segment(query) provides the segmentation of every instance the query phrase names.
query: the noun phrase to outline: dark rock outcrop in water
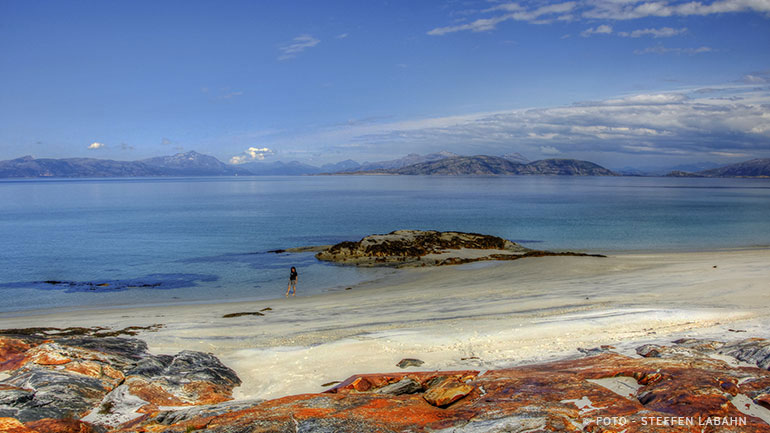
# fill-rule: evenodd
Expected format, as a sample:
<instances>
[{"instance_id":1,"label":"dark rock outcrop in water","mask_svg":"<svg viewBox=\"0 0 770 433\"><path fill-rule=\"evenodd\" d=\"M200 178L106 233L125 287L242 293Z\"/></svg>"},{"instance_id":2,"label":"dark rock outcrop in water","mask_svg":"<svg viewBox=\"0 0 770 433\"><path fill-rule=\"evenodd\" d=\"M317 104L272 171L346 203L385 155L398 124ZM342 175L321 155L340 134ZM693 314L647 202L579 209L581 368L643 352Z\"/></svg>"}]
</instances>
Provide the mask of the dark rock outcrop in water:
<instances>
[{"instance_id":1,"label":"dark rock outcrop in water","mask_svg":"<svg viewBox=\"0 0 770 433\"><path fill-rule=\"evenodd\" d=\"M530 250L513 242L494 236L470 233L408 230L398 230L387 234L367 236L357 242L341 242L315 255L320 260L365 266L388 265L439 265L449 259L464 257L469 253L482 252L484 256L495 253L517 255L525 253ZM477 255L473 258L481 257Z\"/></svg>"},{"instance_id":2,"label":"dark rock outcrop in water","mask_svg":"<svg viewBox=\"0 0 770 433\"><path fill-rule=\"evenodd\" d=\"M583 351L594 355L578 359L487 371L426 371L354 375L323 393L295 395L272 400L228 401L232 387L240 383L235 375L210 355L185 351L174 357L150 355L141 340L104 337L100 343L89 337L47 340L24 335L0 338L0 372L11 377L0 376L0 431L6 433L90 432L109 433L149 432L186 433L199 430L212 433L323 432L612 432L706 432L711 433L770 432L770 373L765 366L770 342L756 337L730 343L685 338L668 346L647 344L638 348L639 359L611 352L611 347ZM138 392L134 379L156 388L156 393ZM727 360L731 357L757 366L739 368ZM211 392L191 394L190 388Z\"/></svg>"},{"instance_id":3,"label":"dark rock outcrop in water","mask_svg":"<svg viewBox=\"0 0 770 433\"><path fill-rule=\"evenodd\" d=\"M600 255L567 252L557 253L533 250L499 237L473 233L406 230L398 230L387 234L367 236L357 242L342 242L332 246L316 254L316 259L343 264L366 266L388 266L405 267L454 265L486 260L516 260L521 258L563 255L605 257Z\"/></svg>"}]
</instances>

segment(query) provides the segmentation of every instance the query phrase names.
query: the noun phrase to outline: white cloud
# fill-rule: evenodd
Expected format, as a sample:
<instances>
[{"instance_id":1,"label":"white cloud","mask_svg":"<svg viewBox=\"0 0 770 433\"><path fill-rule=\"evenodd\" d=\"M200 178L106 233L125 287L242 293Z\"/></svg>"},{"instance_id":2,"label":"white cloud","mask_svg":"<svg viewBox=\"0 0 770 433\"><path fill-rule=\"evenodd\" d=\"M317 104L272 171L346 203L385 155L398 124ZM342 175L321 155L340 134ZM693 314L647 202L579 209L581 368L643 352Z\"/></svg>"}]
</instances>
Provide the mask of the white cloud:
<instances>
[{"instance_id":1,"label":"white cloud","mask_svg":"<svg viewBox=\"0 0 770 433\"><path fill-rule=\"evenodd\" d=\"M588 0L588 9L583 12L585 18L623 20L636 19L648 17L662 17L698 15L702 16L721 13L756 12L765 13L770 12L770 0L720 0L705 4L699 1L674 2L670 1L644 1L634 0L626 1L604 0Z\"/></svg>"},{"instance_id":2,"label":"white cloud","mask_svg":"<svg viewBox=\"0 0 770 433\"><path fill-rule=\"evenodd\" d=\"M517 21L524 21L536 24L542 24L550 22L554 19L567 20L564 14L570 12L576 7L577 3L573 1L542 6L534 9L528 10L516 3L509 3L503 4L484 10L485 13L494 12L506 12L504 14L488 18L480 18L470 23L436 28L430 30L427 34L436 36L461 31L469 30L473 32L478 32L489 31L495 29L497 25L503 22L512 20Z\"/></svg>"},{"instance_id":3,"label":"white cloud","mask_svg":"<svg viewBox=\"0 0 770 433\"><path fill-rule=\"evenodd\" d=\"M532 152L548 153L555 149L566 154L585 152L639 153L663 155L677 155L696 154L708 156L713 152L756 154L770 152L770 89L757 90L754 85L713 86L712 91L737 98L712 98L712 94L702 94L695 90L647 93L559 107L513 110L375 124L341 127L306 138L308 142L337 144L357 143L364 147L396 149L411 149L441 144L442 148L461 153L488 153L498 148L502 149L514 142Z\"/></svg>"},{"instance_id":4,"label":"white cloud","mask_svg":"<svg viewBox=\"0 0 770 433\"><path fill-rule=\"evenodd\" d=\"M586 37L596 34L612 34L613 30L612 26L603 24L596 27L587 29L581 32L581 36Z\"/></svg>"},{"instance_id":5,"label":"white cloud","mask_svg":"<svg viewBox=\"0 0 770 433\"><path fill-rule=\"evenodd\" d=\"M230 164L239 164L251 161L258 160L264 160L266 156L274 155L274 151L268 148L249 147L243 154L234 156L230 160Z\"/></svg>"},{"instance_id":6,"label":"white cloud","mask_svg":"<svg viewBox=\"0 0 770 433\"><path fill-rule=\"evenodd\" d=\"M580 19L593 20L630 20L651 17L702 16L714 14L748 12L760 13L770 16L770 0L718 0L705 3L700 1L678 0L657 0L653 1L637 0L581 0L539 6L542 2L514 3L505 3L480 11L485 15L469 23L434 28L427 33L431 35L442 35L455 32L465 31L480 32L494 30L501 23L508 21L522 21L534 24L543 24L558 21L576 21ZM665 29L645 29L625 33L630 37L650 36L655 37L669 37L679 33L670 34L682 29ZM637 36L632 36L636 32Z\"/></svg>"},{"instance_id":7,"label":"white cloud","mask_svg":"<svg viewBox=\"0 0 770 433\"><path fill-rule=\"evenodd\" d=\"M744 158L749 156L749 155L745 153L735 152L725 152L713 151L715 152L710 152L710 154L718 156L734 158L739 158L737 157Z\"/></svg>"},{"instance_id":8,"label":"white cloud","mask_svg":"<svg viewBox=\"0 0 770 433\"><path fill-rule=\"evenodd\" d=\"M634 30L630 32L618 32L618 35L625 37L637 38L645 36L651 36L655 38L672 37L686 32L688 28L682 28L676 29L668 27L664 27L660 28L652 28L640 29Z\"/></svg>"},{"instance_id":9,"label":"white cloud","mask_svg":"<svg viewBox=\"0 0 770 433\"><path fill-rule=\"evenodd\" d=\"M278 58L278 60L287 60L295 57L300 53L319 44L320 40L310 35L305 34L293 38L292 42L278 48L282 53Z\"/></svg>"},{"instance_id":10,"label":"white cloud","mask_svg":"<svg viewBox=\"0 0 770 433\"><path fill-rule=\"evenodd\" d=\"M427 34L433 36L442 35L455 32L467 30L478 32L489 31L495 29L498 24L511 18L507 14L499 17L484 19L478 19L470 23L466 24L436 28L429 31Z\"/></svg>"},{"instance_id":11,"label":"white cloud","mask_svg":"<svg viewBox=\"0 0 770 433\"><path fill-rule=\"evenodd\" d=\"M649 47L642 50L634 50L634 54L640 55L649 54L667 54L671 53L676 54L685 54L692 55L712 52L715 50L712 48L707 46L703 46L695 48L681 48L677 47L671 48L660 45L653 47Z\"/></svg>"},{"instance_id":12,"label":"white cloud","mask_svg":"<svg viewBox=\"0 0 770 433\"><path fill-rule=\"evenodd\" d=\"M561 154L562 152L556 148L552 146L540 146L540 152L545 155L554 155Z\"/></svg>"},{"instance_id":13,"label":"white cloud","mask_svg":"<svg viewBox=\"0 0 770 433\"><path fill-rule=\"evenodd\" d=\"M656 105L682 103L689 98L686 94L670 92L668 93L638 94L619 99L610 99L599 102L599 104L610 105ZM591 103L592 106L598 103Z\"/></svg>"},{"instance_id":14,"label":"white cloud","mask_svg":"<svg viewBox=\"0 0 770 433\"><path fill-rule=\"evenodd\" d=\"M105 147L105 145L104 143L96 142L92 142L88 147L88 149L93 149L91 150L99 149Z\"/></svg>"},{"instance_id":15,"label":"white cloud","mask_svg":"<svg viewBox=\"0 0 770 433\"><path fill-rule=\"evenodd\" d=\"M347 33L343 33L336 36L334 37L337 39L344 39L348 37L350 35Z\"/></svg>"},{"instance_id":16,"label":"white cloud","mask_svg":"<svg viewBox=\"0 0 770 433\"><path fill-rule=\"evenodd\" d=\"M749 84L762 84L766 83L770 81L770 73L766 72L762 73L748 74L744 76L742 81Z\"/></svg>"}]
</instances>

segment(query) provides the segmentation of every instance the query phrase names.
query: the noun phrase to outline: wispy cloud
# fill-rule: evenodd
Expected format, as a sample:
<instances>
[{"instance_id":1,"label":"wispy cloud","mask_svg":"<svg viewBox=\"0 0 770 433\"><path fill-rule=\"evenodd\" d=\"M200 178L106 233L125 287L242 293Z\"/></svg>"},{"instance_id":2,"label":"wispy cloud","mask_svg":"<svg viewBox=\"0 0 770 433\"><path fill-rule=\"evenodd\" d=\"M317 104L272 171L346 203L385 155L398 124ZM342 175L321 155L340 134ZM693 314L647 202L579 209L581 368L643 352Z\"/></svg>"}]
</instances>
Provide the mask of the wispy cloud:
<instances>
[{"instance_id":1,"label":"wispy cloud","mask_svg":"<svg viewBox=\"0 0 770 433\"><path fill-rule=\"evenodd\" d=\"M494 30L499 24L509 21L522 21L534 24L543 24L558 21L601 20L619 21L651 17L700 16L716 14L748 12L762 13L770 17L770 0L717 0L707 3L696 1L678 1L658 0L654 1L636 0L581 0L544 5L540 2L517 3L513 2L500 4L483 10L478 13L481 17L467 23L433 28L427 34L437 36L461 31L482 32ZM644 29L636 31L626 32L620 36L637 37L645 36L668 37L679 33L670 34L681 29Z\"/></svg>"},{"instance_id":2,"label":"wispy cloud","mask_svg":"<svg viewBox=\"0 0 770 433\"><path fill-rule=\"evenodd\" d=\"M697 47L693 48L666 47L662 45L657 45L659 46L650 47L640 50L635 50L634 54L640 55L649 54L683 54L692 55L713 52L714 50L713 48L706 46Z\"/></svg>"},{"instance_id":3,"label":"wispy cloud","mask_svg":"<svg viewBox=\"0 0 770 433\"><path fill-rule=\"evenodd\" d=\"M752 74L747 74L742 78L742 82L749 84L759 84L770 83L770 70L766 70L768 71L763 71L751 73Z\"/></svg>"},{"instance_id":4,"label":"wispy cloud","mask_svg":"<svg viewBox=\"0 0 770 433\"><path fill-rule=\"evenodd\" d=\"M625 20L653 17L687 16L696 15L700 16L723 13L751 12L770 13L770 3L766 0L719 0L708 3L697 1L691 1L677 2L673 1L603 0L588 0L582 15L587 18L600 19Z\"/></svg>"},{"instance_id":5,"label":"wispy cloud","mask_svg":"<svg viewBox=\"0 0 770 433\"><path fill-rule=\"evenodd\" d=\"M282 53L277 59L282 61L294 58L299 54L309 48L311 48L319 44L320 40L308 34L303 34L292 39L292 41L278 48Z\"/></svg>"},{"instance_id":6,"label":"wispy cloud","mask_svg":"<svg viewBox=\"0 0 770 433\"><path fill-rule=\"evenodd\" d=\"M229 92L219 96L219 99L231 99L238 96L241 96L245 93L242 91L232 91L234 92Z\"/></svg>"},{"instance_id":7,"label":"wispy cloud","mask_svg":"<svg viewBox=\"0 0 770 433\"><path fill-rule=\"evenodd\" d=\"M613 27L605 24L606 25L600 25L596 27L587 29L581 32L581 36L586 37L597 34L602 35L608 35L613 33Z\"/></svg>"},{"instance_id":8,"label":"wispy cloud","mask_svg":"<svg viewBox=\"0 0 770 433\"><path fill-rule=\"evenodd\" d=\"M219 89L211 89L207 87L201 87L201 93L207 95L214 100L227 100L232 99L239 96L241 96L245 93L242 91L233 90L228 87L224 87Z\"/></svg>"},{"instance_id":9,"label":"wispy cloud","mask_svg":"<svg viewBox=\"0 0 770 433\"><path fill-rule=\"evenodd\" d=\"M733 158L745 158L750 156L750 155L746 153L736 152L723 152L713 151L715 152L710 152L710 154L718 156Z\"/></svg>"},{"instance_id":10,"label":"wispy cloud","mask_svg":"<svg viewBox=\"0 0 770 433\"><path fill-rule=\"evenodd\" d=\"M350 35L347 33L341 33L334 37L337 39L344 39L348 37Z\"/></svg>"},{"instance_id":11,"label":"wispy cloud","mask_svg":"<svg viewBox=\"0 0 770 433\"><path fill-rule=\"evenodd\" d=\"M552 146L540 146L540 152L545 155L557 155L562 153L561 151L556 148Z\"/></svg>"},{"instance_id":12,"label":"wispy cloud","mask_svg":"<svg viewBox=\"0 0 770 433\"><path fill-rule=\"evenodd\" d=\"M265 147L265 148L250 147L240 155L233 156L230 160L230 164L240 164L251 161L258 160L264 160L266 156L274 155L274 152L270 149Z\"/></svg>"},{"instance_id":13,"label":"wispy cloud","mask_svg":"<svg viewBox=\"0 0 770 433\"><path fill-rule=\"evenodd\" d=\"M669 27L663 27L661 28L652 28L640 29L634 30L630 32L618 32L618 35L625 37L637 38L646 36L650 36L654 38L658 38L671 37L687 32L687 28L681 28L677 29Z\"/></svg>"},{"instance_id":14,"label":"wispy cloud","mask_svg":"<svg viewBox=\"0 0 770 433\"><path fill-rule=\"evenodd\" d=\"M88 149L94 150L103 148L104 146L105 148L105 144L100 142L92 142L88 147Z\"/></svg>"},{"instance_id":15,"label":"wispy cloud","mask_svg":"<svg viewBox=\"0 0 770 433\"><path fill-rule=\"evenodd\" d=\"M426 33L436 36L456 32L469 30L475 32L489 31L495 29L498 24L507 21L524 21L536 24L543 24L561 18L565 17L565 13L572 11L576 6L577 2L571 2L557 3L536 8L528 9L516 3L506 3L484 10L485 13L497 13L498 15L487 18L481 18L469 23L435 28Z\"/></svg>"},{"instance_id":16,"label":"wispy cloud","mask_svg":"<svg viewBox=\"0 0 770 433\"><path fill-rule=\"evenodd\" d=\"M770 152L767 145L770 138L770 89L757 90L755 85L714 86L706 91L695 90L638 94L559 107L527 109L410 120L398 122L342 127L303 138L309 142L323 142L338 147L346 143L355 143L359 149L396 149L435 148L439 142L442 149L463 153L491 153L509 148L511 143L517 143L521 151L554 156L555 151L572 155L589 152L615 154L720 156L715 153L752 155Z\"/></svg>"},{"instance_id":17,"label":"wispy cloud","mask_svg":"<svg viewBox=\"0 0 770 433\"><path fill-rule=\"evenodd\" d=\"M628 32L625 31L616 33L621 37L638 38L648 36L655 38L660 38L671 37L685 33L688 28L681 28L677 29L669 27L663 27L661 28L651 28L639 29ZM593 35L608 35L613 33L613 27L607 24L603 24L598 26L586 29L585 31L581 32L581 36L586 37Z\"/></svg>"}]
</instances>

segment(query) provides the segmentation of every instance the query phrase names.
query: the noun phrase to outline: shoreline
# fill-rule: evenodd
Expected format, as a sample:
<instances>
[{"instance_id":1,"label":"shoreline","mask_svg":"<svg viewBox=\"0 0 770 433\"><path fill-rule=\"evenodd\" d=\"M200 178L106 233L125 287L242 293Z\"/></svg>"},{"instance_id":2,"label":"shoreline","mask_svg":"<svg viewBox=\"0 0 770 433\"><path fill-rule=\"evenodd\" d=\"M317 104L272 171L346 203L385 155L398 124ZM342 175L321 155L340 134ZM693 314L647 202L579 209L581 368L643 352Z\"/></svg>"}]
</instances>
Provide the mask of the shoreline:
<instances>
[{"instance_id":1,"label":"shoreline","mask_svg":"<svg viewBox=\"0 0 770 433\"><path fill-rule=\"evenodd\" d=\"M0 317L0 328L99 326L115 329L160 324L164 327L152 332L140 331L139 335L155 353L175 353L184 349L211 352L241 376L244 384L235 390L235 399L268 398L325 390L321 385L357 374L399 371L395 364L402 358L419 358L426 363L420 367L408 367L405 371L478 369L483 370L582 356L576 349L611 344L623 352L646 342L661 342L683 336L715 335L723 338L770 337L770 294L762 289L770 279L770 248L710 252L676 253L636 253L599 258L585 257L547 257L509 262L477 262L464 265L412 269L342 290L293 298L185 305L49 312L13 317ZM264 310L263 316L249 315L223 319L223 315ZM734 328L748 332L729 332Z\"/></svg>"},{"instance_id":2,"label":"shoreline","mask_svg":"<svg viewBox=\"0 0 770 433\"><path fill-rule=\"evenodd\" d=\"M128 303L117 305L89 305L67 306L53 308L0 311L0 321L31 316L44 316L68 313L87 312L98 312L104 310L114 311L151 308L170 308L203 305L224 305L242 303L248 303L269 302L282 299L282 287L276 287L277 296L266 298L249 297L233 299L220 298L184 301L166 301L157 303L139 304ZM717 254L735 252L753 252L770 251L770 245L750 245L744 246L710 248L705 250L695 249L669 250L644 249L632 250L625 249L613 250L574 249L575 252L593 254L604 254L609 258L652 256ZM395 277L392 275L381 275L349 286L353 289L367 288L373 284L379 286L379 282L388 283ZM476 267L496 266L506 260L487 260L449 266L449 268ZM339 286L321 288L322 293L300 294L302 298L322 296L347 290ZM448 267L444 265L424 268L362 267L366 269L388 269L398 272L413 270L440 269ZM318 246L287 248L285 252L305 252ZM361 267L356 265L325 262L326 266ZM525 258L531 261L536 258ZM562 248L554 251L561 252Z\"/></svg>"}]
</instances>

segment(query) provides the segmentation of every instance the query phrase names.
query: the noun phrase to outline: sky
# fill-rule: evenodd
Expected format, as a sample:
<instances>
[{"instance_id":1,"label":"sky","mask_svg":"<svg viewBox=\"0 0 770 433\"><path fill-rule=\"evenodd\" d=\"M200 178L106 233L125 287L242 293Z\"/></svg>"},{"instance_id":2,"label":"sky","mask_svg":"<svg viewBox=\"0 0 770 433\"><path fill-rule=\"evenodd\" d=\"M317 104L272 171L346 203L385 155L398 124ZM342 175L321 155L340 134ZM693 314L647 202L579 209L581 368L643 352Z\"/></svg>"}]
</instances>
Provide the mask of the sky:
<instances>
[{"instance_id":1,"label":"sky","mask_svg":"<svg viewBox=\"0 0 770 433\"><path fill-rule=\"evenodd\" d=\"M627 0L529 1L198 1L74 1L0 0L0 160L30 155L39 158L87 157L132 160L194 150L234 163L296 160L316 165L350 159L360 162L393 159L411 153L454 152L462 155L520 153L530 159L578 157L610 167L659 167L702 161L729 163L770 155L770 0L667 1Z\"/></svg>"}]
</instances>

